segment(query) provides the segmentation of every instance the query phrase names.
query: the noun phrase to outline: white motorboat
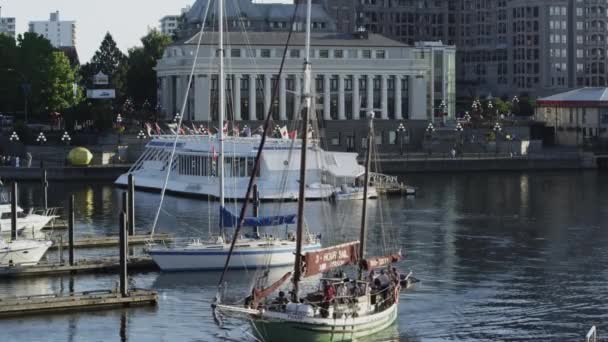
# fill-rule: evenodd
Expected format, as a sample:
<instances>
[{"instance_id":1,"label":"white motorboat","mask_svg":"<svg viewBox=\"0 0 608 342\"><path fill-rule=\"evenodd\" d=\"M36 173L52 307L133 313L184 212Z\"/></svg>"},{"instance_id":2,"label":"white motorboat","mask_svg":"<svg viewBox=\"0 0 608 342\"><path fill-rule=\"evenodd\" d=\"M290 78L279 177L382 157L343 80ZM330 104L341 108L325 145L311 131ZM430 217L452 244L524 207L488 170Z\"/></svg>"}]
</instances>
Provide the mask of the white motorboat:
<instances>
[{"instance_id":1,"label":"white motorboat","mask_svg":"<svg viewBox=\"0 0 608 342\"><path fill-rule=\"evenodd\" d=\"M26 213L21 207L17 206L17 229L18 233L34 234L34 235L47 225L52 220L59 216L52 215L51 209L39 214L35 213ZM11 205L4 203L0 205L0 234L5 236L11 233Z\"/></svg>"},{"instance_id":2,"label":"white motorboat","mask_svg":"<svg viewBox=\"0 0 608 342\"><path fill-rule=\"evenodd\" d=\"M0 238L0 266L26 266L38 264L41 259L49 248L51 247L52 243L51 241L23 240L18 240L6 242Z\"/></svg>"},{"instance_id":3,"label":"white motorboat","mask_svg":"<svg viewBox=\"0 0 608 342\"><path fill-rule=\"evenodd\" d=\"M342 185L333 195L333 199L337 201L350 200L364 200L364 187L357 187ZM375 188L370 186L368 189L368 193L367 198L370 199L377 199L378 195Z\"/></svg>"}]
</instances>

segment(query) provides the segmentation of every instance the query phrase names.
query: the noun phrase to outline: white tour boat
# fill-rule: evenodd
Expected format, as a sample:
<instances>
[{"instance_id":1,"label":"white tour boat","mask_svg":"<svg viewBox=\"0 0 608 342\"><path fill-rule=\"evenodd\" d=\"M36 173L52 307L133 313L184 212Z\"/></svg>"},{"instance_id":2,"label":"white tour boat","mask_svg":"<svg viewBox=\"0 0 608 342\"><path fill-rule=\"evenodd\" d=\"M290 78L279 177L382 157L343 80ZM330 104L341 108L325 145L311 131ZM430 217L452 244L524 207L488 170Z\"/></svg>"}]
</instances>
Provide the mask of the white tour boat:
<instances>
[{"instance_id":1,"label":"white tour boat","mask_svg":"<svg viewBox=\"0 0 608 342\"><path fill-rule=\"evenodd\" d=\"M171 173L166 188L168 192L184 195L219 198L219 173L217 167L219 144L217 136L211 135L182 135L177 143ZM298 175L300 164L301 140L267 138L261 158L260 169L256 177L261 200L297 200L298 192ZM363 173L365 168L357 163L357 153L333 152L324 151L316 142L308 149L306 199L321 199L330 198L344 184L353 184ZM261 136L245 137L228 136L224 138L225 161L224 165L226 185L224 189L224 198L243 200L261 140ZM116 181L116 185L127 186L129 173L136 177L136 187L140 189L155 190L159 191L163 188L165 175L176 136L155 136L146 146L146 150L128 172L120 176Z\"/></svg>"}]
</instances>

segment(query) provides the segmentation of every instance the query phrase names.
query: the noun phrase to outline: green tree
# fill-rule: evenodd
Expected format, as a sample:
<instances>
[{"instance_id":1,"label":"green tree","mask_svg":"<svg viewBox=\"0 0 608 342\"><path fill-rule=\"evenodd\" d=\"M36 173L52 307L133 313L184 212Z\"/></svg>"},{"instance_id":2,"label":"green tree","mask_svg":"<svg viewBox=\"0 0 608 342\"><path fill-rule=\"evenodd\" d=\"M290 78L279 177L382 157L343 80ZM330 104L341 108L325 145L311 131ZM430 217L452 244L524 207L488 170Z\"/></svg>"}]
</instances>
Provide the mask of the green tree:
<instances>
[{"instance_id":1,"label":"green tree","mask_svg":"<svg viewBox=\"0 0 608 342\"><path fill-rule=\"evenodd\" d=\"M63 52L55 51L52 55L52 61L49 72L48 102L48 107L49 111L54 111L61 112L77 104L80 98L78 88L74 88L76 80L75 72L70 66L69 60Z\"/></svg>"},{"instance_id":2,"label":"green tree","mask_svg":"<svg viewBox=\"0 0 608 342\"><path fill-rule=\"evenodd\" d=\"M92 64L96 66L98 70L111 77L115 74L118 69L120 64L125 60L126 56L118 49L117 45L112 36L109 32L107 32L99 48L95 53L91 61Z\"/></svg>"},{"instance_id":3,"label":"green tree","mask_svg":"<svg viewBox=\"0 0 608 342\"><path fill-rule=\"evenodd\" d=\"M23 107L23 102L16 102L20 96L20 76L18 72L16 72L18 55L18 48L14 39L4 34L0 34L0 112L13 112Z\"/></svg>"},{"instance_id":4,"label":"green tree","mask_svg":"<svg viewBox=\"0 0 608 342\"><path fill-rule=\"evenodd\" d=\"M494 106L498 111L499 115L502 114L506 115L510 112L512 111L512 104L510 101L506 101L501 98L495 98L494 101Z\"/></svg>"},{"instance_id":5,"label":"green tree","mask_svg":"<svg viewBox=\"0 0 608 342\"><path fill-rule=\"evenodd\" d=\"M28 95L29 109L29 117L34 118L43 119L47 117L48 107L47 97L49 90L49 73L54 49L49 40L38 34L28 32L17 37L18 47L18 52L17 69L21 78L21 82L26 86L22 93Z\"/></svg>"},{"instance_id":6,"label":"green tree","mask_svg":"<svg viewBox=\"0 0 608 342\"><path fill-rule=\"evenodd\" d=\"M145 102L154 107L157 102L157 92L158 86L156 73L154 69L156 67L158 59L162 58L165 49L171 42L171 37L162 33L155 29L151 29L145 36L141 38L142 46L130 49L127 64L128 64L126 78L126 89L127 97L133 99L137 108L142 108Z\"/></svg>"}]
</instances>

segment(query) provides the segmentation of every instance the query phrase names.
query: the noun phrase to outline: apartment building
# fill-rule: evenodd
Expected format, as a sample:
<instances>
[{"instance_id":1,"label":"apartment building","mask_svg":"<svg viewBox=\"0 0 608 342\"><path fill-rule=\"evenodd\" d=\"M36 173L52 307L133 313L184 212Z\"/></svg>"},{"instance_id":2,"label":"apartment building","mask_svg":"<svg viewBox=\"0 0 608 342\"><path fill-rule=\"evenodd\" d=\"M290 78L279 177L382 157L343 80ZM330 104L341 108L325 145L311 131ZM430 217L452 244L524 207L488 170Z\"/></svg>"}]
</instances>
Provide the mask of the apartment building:
<instances>
[{"instance_id":1,"label":"apartment building","mask_svg":"<svg viewBox=\"0 0 608 342\"><path fill-rule=\"evenodd\" d=\"M75 21L61 21L59 11L57 11L50 14L50 20L46 21L30 21L29 26L29 32L33 32L43 36L49 40L53 46L57 48L62 47L74 47L76 43L76 25Z\"/></svg>"},{"instance_id":2,"label":"apartment building","mask_svg":"<svg viewBox=\"0 0 608 342\"><path fill-rule=\"evenodd\" d=\"M0 32L1 34L5 34L13 38L15 38L15 29L16 21L14 17L2 17L1 12L1 6L0 8Z\"/></svg>"}]
</instances>

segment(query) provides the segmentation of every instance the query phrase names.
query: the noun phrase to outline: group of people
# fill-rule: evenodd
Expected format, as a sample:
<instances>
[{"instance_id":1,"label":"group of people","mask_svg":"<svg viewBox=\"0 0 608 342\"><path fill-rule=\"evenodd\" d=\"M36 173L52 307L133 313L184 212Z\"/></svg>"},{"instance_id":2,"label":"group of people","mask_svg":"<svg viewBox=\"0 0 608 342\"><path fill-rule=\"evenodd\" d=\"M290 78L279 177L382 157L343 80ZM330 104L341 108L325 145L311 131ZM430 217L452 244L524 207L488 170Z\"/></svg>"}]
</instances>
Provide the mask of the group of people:
<instances>
[{"instance_id":1,"label":"group of people","mask_svg":"<svg viewBox=\"0 0 608 342\"><path fill-rule=\"evenodd\" d=\"M4 155L0 156L0 166L21 167L31 167L32 157L30 153L28 152L24 158L22 158L18 156L13 156L9 155L7 156Z\"/></svg>"}]
</instances>

